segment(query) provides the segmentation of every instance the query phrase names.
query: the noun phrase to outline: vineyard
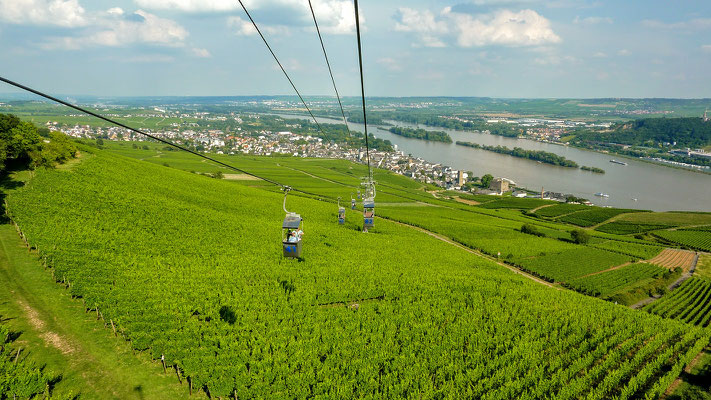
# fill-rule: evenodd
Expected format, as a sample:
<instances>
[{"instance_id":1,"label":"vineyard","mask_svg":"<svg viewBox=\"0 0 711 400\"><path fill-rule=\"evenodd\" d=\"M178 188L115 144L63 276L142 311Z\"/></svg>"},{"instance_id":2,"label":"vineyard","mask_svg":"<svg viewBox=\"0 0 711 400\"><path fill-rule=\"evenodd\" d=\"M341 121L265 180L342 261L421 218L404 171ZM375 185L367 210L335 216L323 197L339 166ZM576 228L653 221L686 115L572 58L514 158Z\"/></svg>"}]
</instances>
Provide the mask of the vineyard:
<instances>
[{"instance_id":1,"label":"vineyard","mask_svg":"<svg viewBox=\"0 0 711 400\"><path fill-rule=\"evenodd\" d=\"M21 398L31 398L35 396L39 396L47 392L48 383L53 377L48 376L43 373L42 369L37 367L26 361L21 348L18 346L12 346L13 336L6 325L0 322L0 399Z\"/></svg>"},{"instance_id":2,"label":"vineyard","mask_svg":"<svg viewBox=\"0 0 711 400\"><path fill-rule=\"evenodd\" d=\"M593 207L592 209L576 212L559 218L559 221L564 222L583 227L588 227L596 225L618 215L626 213L637 213L641 210L618 209L612 208L599 208Z\"/></svg>"},{"instance_id":3,"label":"vineyard","mask_svg":"<svg viewBox=\"0 0 711 400\"><path fill-rule=\"evenodd\" d=\"M506 197L506 198L492 202L488 202L480 206L480 207L492 209L517 209L528 210L545 205L554 204L556 203L549 200L533 199L510 197Z\"/></svg>"},{"instance_id":4,"label":"vineyard","mask_svg":"<svg viewBox=\"0 0 711 400\"><path fill-rule=\"evenodd\" d=\"M365 398L658 398L709 342L709 331L592 299L570 291L551 289L408 227L379 219L370 235L359 232L359 213L348 210L345 227L335 224L336 204L290 195L288 207L302 214L305 224L303 261L281 258L280 228L282 195L255 182L223 181L99 151L71 171L40 170L30 183L7 197L11 217L48 265L49 271L69 291L135 347L155 359L163 357L189 390L206 392L212 397ZM520 221L438 207L395 206L381 207L382 213L451 234L456 240L546 272L561 280L572 279L631 260L627 255L519 233ZM300 174L300 182L333 194L352 191ZM392 199L418 196L401 189L389 189ZM339 181L350 182L340 171L329 172ZM271 173L289 175L295 172L275 170Z\"/></svg>"},{"instance_id":5,"label":"vineyard","mask_svg":"<svg viewBox=\"0 0 711 400\"><path fill-rule=\"evenodd\" d=\"M669 270L653 265L644 263L635 263L620 268L598 274L571 280L568 284L569 287L586 294L593 296L605 296L620 290L633 284L661 276Z\"/></svg>"},{"instance_id":6,"label":"vineyard","mask_svg":"<svg viewBox=\"0 0 711 400\"><path fill-rule=\"evenodd\" d=\"M558 204L551 206L542 208L536 211L535 214L540 216L552 218L578 211L582 210L586 210L591 207L585 205L579 204L570 204L566 203L564 204Z\"/></svg>"},{"instance_id":7,"label":"vineyard","mask_svg":"<svg viewBox=\"0 0 711 400\"><path fill-rule=\"evenodd\" d=\"M654 235L665 240L676 243L680 245L699 250L709 252L711 252L711 231L689 230L676 230L672 231L662 231L654 232Z\"/></svg>"},{"instance_id":8,"label":"vineyard","mask_svg":"<svg viewBox=\"0 0 711 400\"><path fill-rule=\"evenodd\" d=\"M525 270L552 281L563 282L569 282L576 278L602 271L621 264L635 260L629 256L591 248L581 248L548 255L548 254L533 258L527 258L515 259L514 263Z\"/></svg>"},{"instance_id":9,"label":"vineyard","mask_svg":"<svg viewBox=\"0 0 711 400\"><path fill-rule=\"evenodd\" d=\"M693 325L708 327L711 322L711 281L701 278L692 277L684 282L683 284L668 295L644 308L645 311L668 318L677 319Z\"/></svg>"},{"instance_id":10,"label":"vineyard","mask_svg":"<svg viewBox=\"0 0 711 400\"><path fill-rule=\"evenodd\" d=\"M596 228L596 230L607 233L623 235L641 233L655 230L672 228L672 225L654 224L643 224L625 221L614 221L612 222L606 223Z\"/></svg>"},{"instance_id":11,"label":"vineyard","mask_svg":"<svg viewBox=\"0 0 711 400\"><path fill-rule=\"evenodd\" d=\"M644 260L653 258L662 252L663 248L656 245L628 242L617 240L607 240L605 239L595 238L590 241L589 246L629 255Z\"/></svg>"}]
</instances>

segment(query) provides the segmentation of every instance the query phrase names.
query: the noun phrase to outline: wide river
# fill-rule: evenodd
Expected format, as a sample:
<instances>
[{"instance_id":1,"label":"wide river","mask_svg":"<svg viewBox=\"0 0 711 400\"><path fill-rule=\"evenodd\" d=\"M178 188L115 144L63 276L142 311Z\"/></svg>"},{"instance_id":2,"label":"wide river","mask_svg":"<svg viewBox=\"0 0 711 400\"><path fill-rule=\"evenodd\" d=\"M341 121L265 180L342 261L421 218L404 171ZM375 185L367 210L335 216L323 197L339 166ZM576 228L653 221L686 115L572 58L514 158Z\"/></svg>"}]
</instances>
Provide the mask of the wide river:
<instances>
[{"instance_id":1,"label":"wide river","mask_svg":"<svg viewBox=\"0 0 711 400\"><path fill-rule=\"evenodd\" d=\"M400 150L407 154L454 168L473 172L476 177L489 173L497 177L506 177L529 189L568 193L589 199L597 205L660 211L682 210L711 212L711 175L663 166L628 158L527 139L509 138L488 134L418 126L429 130L445 130L455 141L466 141L487 145L498 145L551 152L572 160L581 165L603 168L606 174L598 174L577 169L559 167L488 151L439 142L432 142L402 137L370 125L368 131L378 138L390 140ZM349 123L350 129L364 132L363 124ZM343 123L335 119L318 118L320 123ZM627 162L627 166L611 163L612 159ZM609 194L609 198L601 198L594 195L600 192ZM280 115L287 118L307 118L302 116ZM401 126L417 127L414 125L397 122Z\"/></svg>"}]
</instances>

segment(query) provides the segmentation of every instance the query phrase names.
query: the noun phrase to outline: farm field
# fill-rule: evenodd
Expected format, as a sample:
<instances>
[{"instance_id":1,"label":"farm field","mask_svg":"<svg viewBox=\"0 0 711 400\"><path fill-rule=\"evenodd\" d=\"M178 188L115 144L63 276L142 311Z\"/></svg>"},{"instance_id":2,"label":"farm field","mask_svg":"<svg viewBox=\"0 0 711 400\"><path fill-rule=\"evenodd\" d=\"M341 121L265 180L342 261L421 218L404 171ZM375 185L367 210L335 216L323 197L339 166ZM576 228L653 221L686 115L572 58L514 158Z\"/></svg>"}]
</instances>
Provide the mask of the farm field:
<instances>
[{"instance_id":1,"label":"farm field","mask_svg":"<svg viewBox=\"0 0 711 400\"><path fill-rule=\"evenodd\" d=\"M655 230L671 228L675 226L671 225L657 224L643 224L635 222L623 221L614 221L603 224L596 228L596 230L608 233L623 235L641 233Z\"/></svg>"},{"instance_id":2,"label":"farm field","mask_svg":"<svg viewBox=\"0 0 711 400\"><path fill-rule=\"evenodd\" d=\"M668 241L676 243L680 245L702 251L711 252L711 231L680 230L674 230L672 231L660 231L654 232L654 235Z\"/></svg>"},{"instance_id":3,"label":"farm field","mask_svg":"<svg viewBox=\"0 0 711 400\"><path fill-rule=\"evenodd\" d=\"M674 226L684 226L711 225L711 214L707 213L683 212L656 212L654 213L631 213L623 215L617 218L617 221L644 224L658 224Z\"/></svg>"},{"instance_id":4,"label":"farm field","mask_svg":"<svg viewBox=\"0 0 711 400\"><path fill-rule=\"evenodd\" d=\"M696 325L706 327L711 324L711 281L703 278L692 277L684 282L680 287L676 289L668 295L644 308L645 311L662 316L666 318L677 319L692 325Z\"/></svg>"},{"instance_id":5,"label":"farm field","mask_svg":"<svg viewBox=\"0 0 711 400\"><path fill-rule=\"evenodd\" d=\"M590 227L601 223L611 218L621 214L633 212L638 213L640 210L632 210L609 208L601 208L593 207L592 209L575 212L564 216L558 219L560 221L583 227Z\"/></svg>"},{"instance_id":6,"label":"farm field","mask_svg":"<svg viewBox=\"0 0 711 400\"><path fill-rule=\"evenodd\" d=\"M209 392L211 397L280 397L459 398L562 398L659 397L709 341L709 331L593 299L571 291L549 288L416 230L380 219L370 234L359 232L360 214L348 210L345 226L337 226L335 204L290 194L286 208L302 213L305 223L304 260L286 260L280 255L281 193L249 185L253 182L219 180L100 151L70 171L40 170L28 184L7 196L9 210L30 243L48 263L55 278L66 283L70 294L81 297L86 307L111 322L136 350L154 359L164 358L196 392ZM517 232L520 221L445 207L381 206L380 212L455 233L477 246L517 257L544 257L541 252L564 254L567 262L582 256L591 264L575 272L580 274L631 259L626 255ZM311 181L313 189L329 190L332 184L307 176ZM388 193L416 197L415 189L397 188Z\"/></svg>"},{"instance_id":7,"label":"farm field","mask_svg":"<svg viewBox=\"0 0 711 400\"><path fill-rule=\"evenodd\" d=\"M695 253L690 251L670 249L665 249L657 256L650 260L650 263L664 267L669 269L673 269L679 267L686 271L688 271L691 267L695 258Z\"/></svg>"},{"instance_id":8,"label":"farm field","mask_svg":"<svg viewBox=\"0 0 711 400\"><path fill-rule=\"evenodd\" d=\"M555 205L544 207L536 211L535 214L545 217L552 218L578 211L589 209L589 206L584 205L580 204L555 204Z\"/></svg>"},{"instance_id":9,"label":"farm field","mask_svg":"<svg viewBox=\"0 0 711 400\"><path fill-rule=\"evenodd\" d=\"M667 270L652 264L642 263L635 263L623 267L594 275L579 278L571 280L568 285L578 291L593 296L605 296L609 295L635 283L641 282L658 277L664 274Z\"/></svg>"}]
</instances>

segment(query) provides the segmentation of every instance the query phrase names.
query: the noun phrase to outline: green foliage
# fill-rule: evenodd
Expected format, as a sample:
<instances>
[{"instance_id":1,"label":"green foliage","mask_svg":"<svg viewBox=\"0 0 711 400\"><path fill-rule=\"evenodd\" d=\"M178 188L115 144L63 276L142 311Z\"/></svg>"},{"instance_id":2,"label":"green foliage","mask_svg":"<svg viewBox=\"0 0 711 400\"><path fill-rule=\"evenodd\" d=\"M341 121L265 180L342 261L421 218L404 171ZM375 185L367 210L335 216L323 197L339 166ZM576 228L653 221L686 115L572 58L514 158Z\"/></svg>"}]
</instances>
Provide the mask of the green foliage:
<instances>
[{"instance_id":1,"label":"green foliage","mask_svg":"<svg viewBox=\"0 0 711 400\"><path fill-rule=\"evenodd\" d=\"M538 230L534 225L528 224L523 224L521 228L521 232L527 234L528 234L540 237L545 237L545 234L539 231Z\"/></svg>"},{"instance_id":2,"label":"green foliage","mask_svg":"<svg viewBox=\"0 0 711 400\"><path fill-rule=\"evenodd\" d=\"M588 243L590 239L590 235L587 231L579 229L575 229L570 232L572 240L576 243L579 244L586 244Z\"/></svg>"},{"instance_id":3,"label":"green foliage","mask_svg":"<svg viewBox=\"0 0 711 400\"><path fill-rule=\"evenodd\" d=\"M608 208L592 207L587 210L576 212L559 218L560 221L583 227L593 226L603 222L617 215L625 213L640 212L640 210L624 209Z\"/></svg>"},{"instance_id":4,"label":"green foliage","mask_svg":"<svg viewBox=\"0 0 711 400\"><path fill-rule=\"evenodd\" d=\"M635 243L627 241L615 240L609 240L597 238L592 238L589 243L589 246L625 254L641 259L652 259L662 251L663 247L656 245L654 245L648 242Z\"/></svg>"},{"instance_id":5,"label":"green foliage","mask_svg":"<svg viewBox=\"0 0 711 400\"><path fill-rule=\"evenodd\" d=\"M654 230L671 228L671 225L659 224L643 224L625 221L614 221L602 225L596 228L596 230L603 232L623 235L646 232Z\"/></svg>"},{"instance_id":6,"label":"green foliage","mask_svg":"<svg viewBox=\"0 0 711 400\"><path fill-rule=\"evenodd\" d=\"M585 171L589 171L594 173L605 174L605 170L601 168L596 167L582 166L581 165L580 169Z\"/></svg>"},{"instance_id":7,"label":"green foliage","mask_svg":"<svg viewBox=\"0 0 711 400\"><path fill-rule=\"evenodd\" d=\"M63 162L73 157L76 152L76 147L68 137L61 133L57 132L46 133L47 140L42 138L37 127L30 123L19 120L16 116L9 114L0 114L0 172L4 170L8 162L12 162L21 167L50 167Z\"/></svg>"},{"instance_id":8,"label":"green foliage","mask_svg":"<svg viewBox=\"0 0 711 400\"><path fill-rule=\"evenodd\" d=\"M641 263L636 263L617 269L586 277L575 279L568 282L567 286L573 289L592 296L605 296L621 290L626 287L637 283L643 280L656 278L661 276L669 270L651 264Z\"/></svg>"},{"instance_id":9,"label":"green foliage","mask_svg":"<svg viewBox=\"0 0 711 400\"><path fill-rule=\"evenodd\" d=\"M653 235L668 241L676 243L690 248L708 252L711 252L711 231L691 230L675 230L673 231L658 231L653 233Z\"/></svg>"},{"instance_id":10,"label":"green foliage","mask_svg":"<svg viewBox=\"0 0 711 400\"><path fill-rule=\"evenodd\" d=\"M47 258L55 276L71 280L70 294L82 297L88 307L97 307L137 349L147 349L189 377L195 389L206 388L212 397L263 398L279 392L281 397L366 398L482 398L571 398L654 397L663 392L684 366L709 341L709 331L595 301L575 293L548 288L410 228L380 220L372 235L337 226L332 217L334 204L290 195L290 206L307 220L303 263L282 258L280 237L281 193L203 177L99 151L69 173L40 169L31 183L7 197L11 212L31 244ZM455 235L487 248L522 256L546 250L571 249L562 271L581 268L576 264L591 257L602 269L619 255L516 232L521 223L442 207L381 207L382 213L400 214L439 229L456 229ZM327 189L322 181L311 178L312 184Z\"/></svg>"},{"instance_id":11,"label":"green foliage","mask_svg":"<svg viewBox=\"0 0 711 400\"><path fill-rule=\"evenodd\" d=\"M389 131L394 134L405 137L437 142L452 143L452 139L446 132L442 131L429 131L424 129L418 128L395 127L391 127Z\"/></svg>"},{"instance_id":12,"label":"green foliage","mask_svg":"<svg viewBox=\"0 0 711 400\"><path fill-rule=\"evenodd\" d=\"M480 205L480 207L490 209L515 209L528 210L549 204L555 204L555 201L547 200L523 198L511 197L505 197L499 200Z\"/></svg>"},{"instance_id":13,"label":"green foliage","mask_svg":"<svg viewBox=\"0 0 711 400\"><path fill-rule=\"evenodd\" d=\"M711 324L711 281L703 278L692 277L686 281L680 286L667 295L645 307L644 310L667 318L678 319L683 321L689 324L707 327Z\"/></svg>"},{"instance_id":14,"label":"green foliage","mask_svg":"<svg viewBox=\"0 0 711 400\"><path fill-rule=\"evenodd\" d=\"M483 187L488 188L494 178L492 175L488 173L481 177L481 183Z\"/></svg>"},{"instance_id":15,"label":"green foliage","mask_svg":"<svg viewBox=\"0 0 711 400\"><path fill-rule=\"evenodd\" d=\"M557 217L562 215L569 214L576 211L585 210L589 209L590 207L585 205L579 204L557 204L549 207L545 207L540 209L535 212L538 215L545 217Z\"/></svg>"},{"instance_id":16,"label":"green foliage","mask_svg":"<svg viewBox=\"0 0 711 400\"><path fill-rule=\"evenodd\" d=\"M628 256L588 247L580 247L561 252L550 254L544 254L540 256L532 258L519 258L512 261L517 265L526 270L550 281L565 282L569 282L576 278L602 271L614 266L620 265L632 259Z\"/></svg>"},{"instance_id":17,"label":"green foliage","mask_svg":"<svg viewBox=\"0 0 711 400\"><path fill-rule=\"evenodd\" d=\"M11 333L6 325L0 323L0 399L5 399L20 398L24 399L31 398L38 396L46 392L48 384L52 377L45 375L41 369L26 361L22 353L18 353L22 349L12 345Z\"/></svg>"},{"instance_id":18,"label":"green foliage","mask_svg":"<svg viewBox=\"0 0 711 400\"><path fill-rule=\"evenodd\" d=\"M512 149L504 146L491 146L462 141L457 141L456 144L462 146L475 148L495 152L501 154L506 154L514 157L527 159L541 162L553 165L574 168L578 168L578 164L575 162L566 158L550 152L535 150L526 150L522 148L516 147Z\"/></svg>"},{"instance_id":19,"label":"green foliage","mask_svg":"<svg viewBox=\"0 0 711 400\"><path fill-rule=\"evenodd\" d=\"M656 146L673 143L680 148L698 148L708 146L711 142L711 124L704 122L702 118L651 118L641 119L630 122L623 122L616 125L608 132L587 132L583 135L576 137L576 141L591 142L608 142L631 145L644 146Z\"/></svg>"}]
</instances>

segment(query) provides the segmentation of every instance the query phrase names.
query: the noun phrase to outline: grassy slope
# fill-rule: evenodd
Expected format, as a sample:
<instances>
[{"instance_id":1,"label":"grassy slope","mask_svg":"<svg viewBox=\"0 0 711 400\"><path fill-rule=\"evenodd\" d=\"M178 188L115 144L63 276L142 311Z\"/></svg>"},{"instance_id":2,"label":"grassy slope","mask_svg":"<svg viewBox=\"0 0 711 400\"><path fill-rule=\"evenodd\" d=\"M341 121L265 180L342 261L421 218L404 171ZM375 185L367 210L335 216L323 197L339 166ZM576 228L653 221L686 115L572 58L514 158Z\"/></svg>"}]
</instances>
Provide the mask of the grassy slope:
<instances>
[{"instance_id":1,"label":"grassy slope","mask_svg":"<svg viewBox=\"0 0 711 400\"><path fill-rule=\"evenodd\" d=\"M336 326L347 336L344 343L355 343L372 333L357 330L357 323L377 319L381 325L367 324L378 336L394 326L387 326L407 315L419 315L420 329L438 333L443 309L456 314L461 322L479 318L484 306L495 324L457 324L457 330L498 330L490 339L502 340L530 317L573 324L584 331L596 331L602 322L642 327L650 323L662 330L675 325L567 292L546 289L487 262L405 228L381 221L372 236L335 226L333 205L293 197L289 207L302 210L307 222L306 261L301 265L281 260L278 241L278 225L263 225L263 221L279 221L281 196L160 167L102 156L80 165L76 176L44 171L12 204L27 204L43 215L41 224L33 223L36 213L22 216L27 234L46 250L51 242L65 249L83 242L91 247L104 250L85 255L95 272L87 275L71 264L58 268L75 282L77 293L106 284L100 275L102 268L110 268L112 277L128 296L124 299L105 294L102 290L90 291L107 317L126 318L137 298L159 296L145 303L145 313L181 327L182 312L191 312L189 304L198 300L182 289L184 282L206 283L210 290L200 290L198 308L213 317L220 304L241 304L252 299L232 290L243 285L244 273L259 289L249 295L268 298L264 318L276 312L298 313L302 323L315 324L325 334ZM313 308L314 301L348 301L379 293L396 300L362 306L354 322L351 314ZM286 302L275 282L284 278L293 281L300 295ZM177 275L171 272L168 250L179 253L190 268ZM177 322L156 300L167 298L182 302ZM230 338L239 332L221 327L215 332L198 323L196 329ZM52 197L63 201L65 215L59 215L45 198L51 189ZM130 271L119 268L120 258L127 249L133 249ZM345 346L341 355L363 356L359 347ZM175 241L174 237L199 237L204 245ZM74 238L44 229L46 225L76 233ZM87 224L104 228L104 235L95 239ZM461 302L473 295L476 307L463 309ZM149 276L154 290L147 292L141 282ZM548 356L540 353L536 366L546 365ZM130 336L139 328L128 324L122 326ZM144 244L137 233L149 234ZM154 237L151 231L172 233ZM157 268L160 259L170 269ZM110 232L117 227L122 234L118 237ZM283 319L282 328L289 329L289 321ZM349 222L358 215L349 212ZM56 240L42 240L56 234ZM203 265L202 257L213 261Z\"/></svg>"},{"instance_id":2,"label":"grassy slope","mask_svg":"<svg viewBox=\"0 0 711 400\"><path fill-rule=\"evenodd\" d=\"M82 303L71 296L51 279L51 275L41 266L36 254L30 254L12 225L4 224L0 226L0 313L12 330L22 333L16 343L29 350L29 357L38 365L45 365L49 375L61 378L52 391L53 396L67 398L77 394L87 398L106 399L123 398L127 399L156 398L170 399L187 397L187 389L179 386L174 375L163 376L161 367L143 357L135 357L125 341L114 337L95 316L84 312Z\"/></svg>"}]
</instances>

